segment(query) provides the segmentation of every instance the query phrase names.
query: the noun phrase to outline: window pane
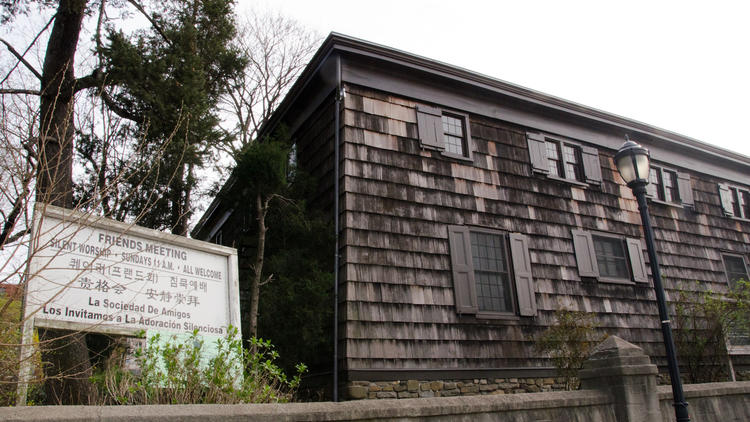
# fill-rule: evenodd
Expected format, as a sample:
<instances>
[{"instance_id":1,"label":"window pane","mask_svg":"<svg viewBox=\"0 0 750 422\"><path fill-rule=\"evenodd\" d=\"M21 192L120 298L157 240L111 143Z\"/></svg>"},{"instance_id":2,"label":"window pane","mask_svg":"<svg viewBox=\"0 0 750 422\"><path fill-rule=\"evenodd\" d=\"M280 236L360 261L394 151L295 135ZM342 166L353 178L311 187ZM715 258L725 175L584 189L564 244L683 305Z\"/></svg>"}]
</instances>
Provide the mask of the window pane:
<instances>
[{"instance_id":1,"label":"window pane","mask_svg":"<svg viewBox=\"0 0 750 422\"><path fill-rule=\"evenodd\" d=\"M462 119L451 116L443 115L442 117L443 129L445 134L454 135L454 136L463 137L463 128Z\"/></svg>"},{"instance_id":2,"label":"window pane","mask_svg":"<svg viewBox=\"0 0 750 422\"><path fill-rule=\"evenodd\" d=\"M513 308L505 244L501 235L476 232L471 232L472 255L474 267L478 305L480 311L499 312L512 312Z\"/></svg>"},{"instance_id":3,"label":"window pane","mask_svg":"<svg viewBox=\"0 0 750 422\"><path fill-rule=\"evenodd\" d=\"M581 181L583 180L583 175L580 156L580 148L571 145L563 144L564 159L565 165L565 177L569 179Z\"/></svg>"},{"instance_id":4,"label":"window pane","mask_svg":"<svg viewBox=\"0 0 750 422\"><path fill-rule=\"evenodd\" d=\"M738 217L742 217L740 201L740 200L737 188L730 188L731 192L732 204L734 216Z\"/></svg>"},{"instance_id":5,"label":"window pane","mask_svg":"<svg viewBox=\"0 0 750 422\"><path fill-rule=\"evenodd\" d=\"M603 277L629 279L629 275L624 245L621 239L598 236L593 236L594 247L600 274Z\"/></svg>"},{"instance_id":6,"label":"window pane","mask_svg":"<svg viewBox=\"0 0 750 422\"><path fill-rule=\"evenodd\" d=\"M740 191L741 193L741 204L743 215L741 215L745 218L750 219L750 192L746 191Z\"/></svg>"},{"instance_id":7,"label":"window pane","mask_svg":"<svg viewBox=\"0 0 750 422\"><path fill-rule=\"evenodd\" d=\"M564 177L563 175L560 157L559 150L559 143L547 141L546 144L548 161L550 174L560 177Z\"/></svg>"},{"instance_id":8,"label":"window pane","mask_svg":"<svg viewBox=\"0 0 750 422\"><path fill-rule=\"evenodd\" d=\"M664 200L668 202L676 202L679 200L679 196L677 188L677 176L675 172L663 170L664 196Z\"/></svg>"},{"instance_id":9,"label":"window pane","mask_svg":"<svg viewBox=\"0 0 750 422\"><path fill-rule=\"evenodd\" d=\"M743 258L739 256L723 255L726 273L730 287L734 288L738 280L742 280L749 281L746 267Z\"/></svg>"},{"instance_id":10,"label":"window pane","mask_svg":"<svg viewBox=\"0 0 750 422\"><path fill-rule=\"evenodd\" d=\"M443 115L442 120L444 135L445 148L447 152L463 156L465 155L464 148L464 138L463 119L454 117L453 116Z\"/></svg>"}]
</instances>

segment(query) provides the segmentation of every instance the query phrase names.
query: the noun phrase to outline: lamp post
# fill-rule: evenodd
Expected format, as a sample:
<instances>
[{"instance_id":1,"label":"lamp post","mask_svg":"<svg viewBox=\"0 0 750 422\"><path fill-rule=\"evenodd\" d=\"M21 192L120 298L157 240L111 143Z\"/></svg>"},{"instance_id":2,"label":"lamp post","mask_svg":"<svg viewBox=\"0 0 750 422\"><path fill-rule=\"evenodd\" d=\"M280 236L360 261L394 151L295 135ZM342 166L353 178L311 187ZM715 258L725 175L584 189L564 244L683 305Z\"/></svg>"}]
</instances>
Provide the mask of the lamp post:
<instances>
[{"instance_id":1,"label":"lamp post","mask_svg":"<svg viewBox=\"0 0 750 422\"><path fill-rule=\"evenodd\" d=\"M666 350L669 372L671 381L676 418L677 422L690 421L679 372L670 322L655 249L652 228L646 198L646 187L649 183L650 157L648 149L630 140L626 136L626 140L615 156L615 162L619 172L626 183L632 190L637 200L643 226L654 284L664 342Z\"/></svg>"}]
</instances>

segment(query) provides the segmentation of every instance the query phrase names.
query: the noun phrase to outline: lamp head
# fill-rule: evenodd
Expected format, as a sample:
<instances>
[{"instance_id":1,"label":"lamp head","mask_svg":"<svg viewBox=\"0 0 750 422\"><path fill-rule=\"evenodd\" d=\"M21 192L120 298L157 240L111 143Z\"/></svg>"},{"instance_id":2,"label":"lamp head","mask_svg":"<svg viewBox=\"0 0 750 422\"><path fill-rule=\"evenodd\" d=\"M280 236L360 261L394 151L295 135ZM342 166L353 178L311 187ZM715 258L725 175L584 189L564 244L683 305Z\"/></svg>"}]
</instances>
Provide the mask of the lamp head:
<instances>
[{"instance_id":1,"label":"lamp head","mask_svg":"<svg viewBox=\"0 0 750 422\"><path fill-rule=\"evenodd\" d=\"M632 188L637 185L641 185L645 186L649 182L650 162L650 155L648 149L626 138L626 141L617 152L615 156L615 162L619 172L626 184Z\"/></svg>"}]
</instances>

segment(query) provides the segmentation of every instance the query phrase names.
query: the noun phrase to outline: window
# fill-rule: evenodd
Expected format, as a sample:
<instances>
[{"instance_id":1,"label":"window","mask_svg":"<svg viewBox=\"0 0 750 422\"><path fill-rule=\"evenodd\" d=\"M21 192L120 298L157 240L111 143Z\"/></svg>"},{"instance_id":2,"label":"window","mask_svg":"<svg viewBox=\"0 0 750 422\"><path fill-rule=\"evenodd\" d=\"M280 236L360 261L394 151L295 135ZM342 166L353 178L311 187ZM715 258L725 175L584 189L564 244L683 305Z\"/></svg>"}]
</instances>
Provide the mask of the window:
<instances>
[{"instance_id":1,"label":"window","mask_svg":"<svg viewBox=\"0 0 750 422\"><path fill-rule=\"evenodd\" d=\"M728 284L732 288L734 288L739 280L750 281L748 277L748 273L743 256L739 255L722 254Z\"/></svg>"},{"instance_id":2,"label":"window","mask_svg":"<svg viewBox=\"0 0 750 422\"><path fill-rule=\"evenodd\" d=\"M576 259L580 277L595 278L603 282L625 283L636 282L647 282L648 280L642 248L639 240L620 236L602 233L596 233L580 230L572 230Z\"/></svg>"},{"instance_id":3,"label":"window","mask_svg":"<svg viewBox=\"0 0 750 422\"><path fill-rule=\"evenodd\" d=\"M444 144L446 152L460 156L465 156L465 123L463 118L459 116L455 116L447 114L442 115L443 136Z\"/></svg>"},{"instance_id":4,"label":"window","mask_svg":"<svg viewBox=\"0 0 750 422\"><path fill-rule=\"evenodd\" d=\"M549 138L545 141L546 147L547 159L549 163L549 174L558 177L578 181L584 181L581 156L580 147L555 140L550 140Z\"/></svg>"},{"instance_id":5,"label":"window","mask_svg":"<svg viewBox=\"0 0 750 422\"><path fill-rule=\"evenodd\" d=\"M735 288L738 281L741 280L750 281L747 268L743 255L726 254L722 254L722 257L726 274L727 282L731 288ZM750 338L750 333L747 332L747 328L740 324L740 326L730 326L728 334L728 341L730 348L730 352L739 352L743 354L750 352Z\"/></svg>"},{"instance_id":6,"label":"window","mask_svg":"<svg viewBox=\"0 0 750 422\"><path fill-rule=\"evenodd\" d=\"M649 181L650 182L647 186L647 193L652 200L675 204L680 204L686 206L694 206L691 182L688 174L675 171L656 166L651 166L650 170Z\"/></svg>"},{"instance_id":7,"label":"window","mask_svg":"<svg viewBox=\"0 0 750 422\"><path fill-rule=\"evenodd\" d=\"M223 226L233 213L234 209L230 209L225 212L219 220L218 220L209 233L207 239L208 241L219 245L223 244Z\"/></svg>"},{"instance_id":8,"label":"window","mask_svg":"<svg viewBox=\"0 0 750 422\"><path fill-rule=\"evenodd\" d=\"M507 253L503 237L498 234L479 232L470 232L471 248L476 286L479 311L502 312L513 312L512 292L510 282L510 276L507 263Z\"/></svg>"},{"instance_id":9,"label":"window","mask_svg":"<svg viewBox=\"0 0 750 422\"><path fill-rule=\"evenodd\" d=\"M601 166L596 148L588 147L557 137L549 136L542 134L528 132L527 139L530 160L533 172L553 178L574 182L586 183L596 185L601 184L602 177L601 172Z\"/></svg>"},{"instance_id":10,"label":"window","mask_svg":"<svg viewBox=\"0 0 750 422\"><path fill-rule=\"evenodd\" d=\"M442 152L442 154L453 158L464 159L471 159L470 135L468 121L468 115L451 111L445 111L439 108L421 105L417 105L417 125L420 142L423 148L434 149Z\"/></svg>"},{"instance_id":11,"label":"window","mask_svg":"<svg viewBox=\"0 0 750 422\"><path fill-rule=\"evenodd\" d=\"M456 308L459 314L471 314L481 317L498 317L515 315L532 316L536 314L535 292L532 278L527 236L516 233L509 234L494 230L461 226L449 226L448 231Z\"/></svg>"},{"instance_id":12,"label":"window","mask_svg":"<svg viewBox=\"0 0 750 422\"><path fill-rule=\"evenodd\" d=\"M625 248L621 239L596 235L592 235L598 269L601 277L607 277L617 279L625 279L629 278L629 274L627 260L625 252Z\"/></svg>"},{"instance_id":13,"label":"window","mask_svg":"<svg viewBox=\"0 0 750 422\"><path fill-rule=\"evenodd\" d=\"M649 185L647 186L648 192L653 198L667 202L679 202L680 198L677 188L677 175L675 172L656 167L651 167L650 172Z\"/></svg>"},{"instance_id":14,"label":"window","mask_svg":"<svg viewBox=\"0 0 750 422\"><path fill-rule=\"evenodd\" d=\"M722 207L725 215L737 218L750 219L750 191L740 187L725 185L727 184L719 184L719 190Z\"/></svg>"}]
</instances>

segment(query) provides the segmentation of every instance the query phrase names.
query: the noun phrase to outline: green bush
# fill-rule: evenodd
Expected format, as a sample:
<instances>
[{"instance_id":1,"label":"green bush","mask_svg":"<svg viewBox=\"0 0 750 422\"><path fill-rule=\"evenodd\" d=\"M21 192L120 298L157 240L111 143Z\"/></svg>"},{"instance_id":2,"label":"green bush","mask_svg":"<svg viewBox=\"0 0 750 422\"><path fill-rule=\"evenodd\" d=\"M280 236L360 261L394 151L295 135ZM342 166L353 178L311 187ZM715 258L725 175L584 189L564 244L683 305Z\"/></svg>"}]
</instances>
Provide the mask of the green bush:
<instances>
[{"instance_id":1,"label":"green bush","mask_svg":"<svg viewBox=\"0 0 750 422\"><path fill-rule=\"evenodd\" d=\"M20 350L22 325L20 321L21 311L21 300L10 298L0 295L0 335L0 406L15 406L20 362ZM31 357L33 361L32 374L33 378L27 392L27 404L32 405L40 400L43 393L40 382L41 359L38 349L38 337L35 333L34 338L37 350Z\"/></svg>"},{"instance_id":2,"label":"green bush","mask_svg":"<svg viewBox=\"0 0 750 422\"><path fill-rule=\"evenodd\" d=\"M605 339L608 335L597 333L595 319L595 314L578 311L571 311L562 309L555 312L555 324L547 328L537 340L536 345L536 351L547 354L551 357L559 377L565 378L567 390L576 390L579 386L578 373L596 345Z\"/></svg>"},{"instance_id":3,"label":"green bush","mask_svg":"<svg viewBox=\"0 0 750 422\"><path fill-rule=\"evenodd\" d=\"M689 383L725 381L728 377L728 364L729 360L727 340L735 345L746 345L750 331L749 317L750 313L750 284L740 279L727 294L718 294L710 291L690 292L681 291L675 307L674 326L674 339L679 361L686 369L684 376Z\"/></svg>"},{"instance_id":4,"label":"green bush","mask_svg":"<svg viewBox=\"0 0 750 422\"><path fill-rule=\"evenodd\" d=\"M136 360L141 370L133 372L122 369L118 359L114 359L94 379L105 404L162 404L255 403L286 402L291 400L300 382L300 376L307 370L303 364L297 365L297 374L290 378L276 365L277 354L270 342L254 338L250 340L249 349L243 348L236 329L231 328L229 338L217 340L216 347L217 353L207 360L204 355L204 342L196 331L187 340L180 342L173 337L164 343L159 335L150 338L146 347L136 352Z\"/></svg>"}]
</instances>

